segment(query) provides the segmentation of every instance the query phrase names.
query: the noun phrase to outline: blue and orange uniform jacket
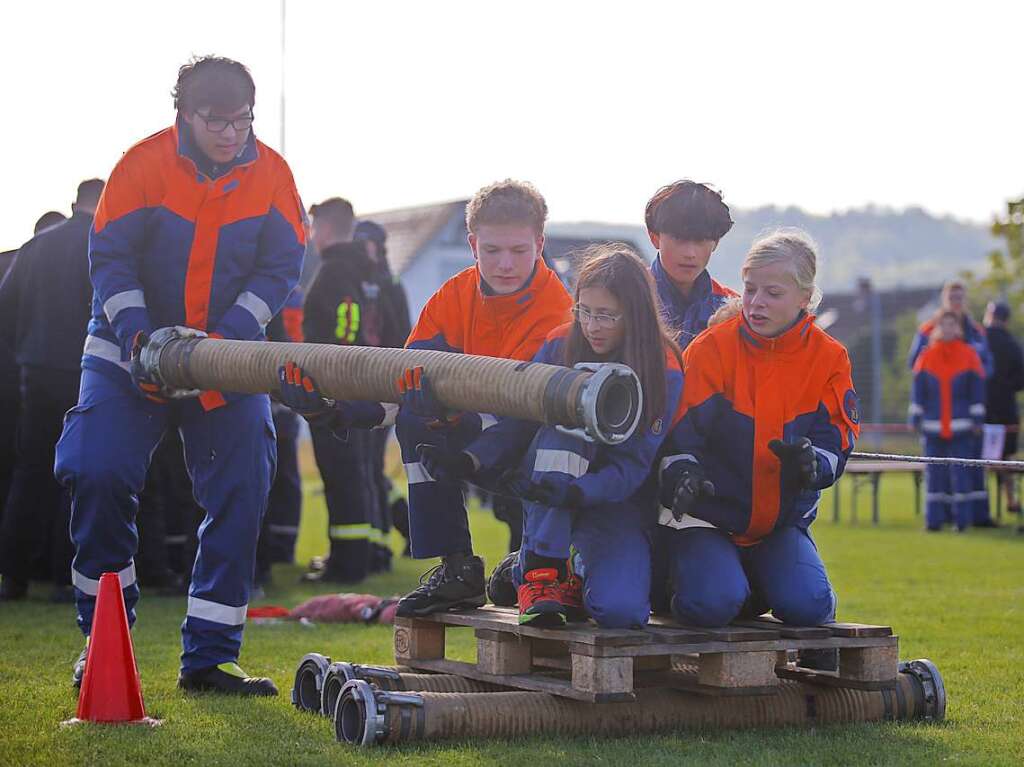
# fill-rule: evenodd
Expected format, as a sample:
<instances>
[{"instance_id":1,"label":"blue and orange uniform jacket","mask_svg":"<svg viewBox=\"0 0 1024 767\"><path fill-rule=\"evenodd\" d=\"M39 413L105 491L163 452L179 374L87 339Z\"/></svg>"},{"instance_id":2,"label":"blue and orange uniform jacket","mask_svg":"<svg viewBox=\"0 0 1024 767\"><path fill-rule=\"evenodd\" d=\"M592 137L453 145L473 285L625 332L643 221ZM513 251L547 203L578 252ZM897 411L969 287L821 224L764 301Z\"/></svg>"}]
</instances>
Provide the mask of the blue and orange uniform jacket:
<instances>
[{"instance_id":1,"label":"blue and orange uniform jacket","mask_svg":"<svg viewBox=\"0 0 1024 767\"><path fill-rule=\"evenodd\" d=\"M689 296L684 298L663 267L659 255L651 266L664 316L671 329L676 335L680 348L685 349L697 335L706 329L709 319L728 299L738 297L736 292L712 279L705 268L695 280Z\"/></svg>"},{"instance_id":2,"label":"blue and orange uniform jacket","mask_svg":"<svg viewBox=\"0 0 1024 767\"><path fill-rule=\"evenodd\" d=\"M981 360L985 375L991 375L994 365L988 345L985 328L965 315L962 321L963 340L975 350ZM936 324L934 320L930 320L920 325L911 346L908 356L908 366L911 370L915 369L916 362L922 351L928 347Z\"/></svg>"},{"instance_id":3,"label":"blue and orange uniform jacket","mask_svg":"<svg viewBox=\"0 0 1024 767\"><path fill-rule=\"evenodd\" d=\"M428 301L407 340L406 348L437 350L528 361L540 348L549 333L568 319L572 300L562 283L555 274L542 260L538 260L528 284L515 293L502 295L490 294L476 265L466 268L447 281Z\"/></svg>"},{"instance_id":4,"label":"blue and orange uniform jacket","mask_svg":"<svg viewBox=\"0 0 1024 767\"><path fill-rule=\"evenodd\" d=\"M651 469L658 451L680 413L679 409L683 388L683 375L680 360L674 351L666 349L666 398L664 412L653 423L639 426L632 436L624 442L613 446L597 444L560 432L556 428L514 418L501 418L466 449L480 460L481 468L490 469L518 466L536 482L546 479L575 484L582 491L583 507L624 502L633 498L643 508L649 508L654 492ZM568 323L552 331L534 358L536 362L557 365L563 364L564 346L572 324Z\"/></svg>"},{"instance_id":5,"label":"blue and orange uniform jacket","mask_svg":"<svg viewBox=\"0 0 1024 767\"><path fill-rule=\"evenodd\" d=\"M700 463L717 490L715 496L700 498L692 518L676 522L668 509L661 510L661 523L673 527L712 526L731 533L736 544L752 545L780 526L808 527L815 518L821 490L832 485L840 477L859 432L858 399L851 380L851 365L845 348L815 325L813 315L803 314L791 328L773 339L757 335L740 314L707 330L683 353L686 382L679 421L668 440L668 456L661 466L680 460ZM797 493L783 487L780 461L767 446L773 438L791 442L807 436L818 456L819 481L814 488Z\"/></svg>"},{"instance_id":6,"label":"blue and orange uniform jacket","mask_svg":"<svg viewBox=\"0 0 1024 767\"><path fill-rule=\"evenodd\" d=\"M909 414L911 423L924 434L950 439L959 434L969 433L980 427L985 417L985 375L981 360L975 348L963 340L935 341L923 350L915 363Z\"/></svg>"},{"instance_id":7,"label":"blue and orange uniform jacket","mask_svg":"<svg viewBox=\"0 0 1024 767\"><path fill-rule=\"evenodd\" d=\"M101 198L89 239L90 274L94 290L92 317L85 344L82 366L104 372L127 368L134 334L166 326L183 325L229 339L262 340L267 323L280 311L297 283L305 248L304 213L292 176L285 159L251 135L237 158L226 165L212 167L193 143L187 126L182 121L129 148L114 169ZM208 392L199 399L207 410L225 403L220 393Z\"/></svg>"}]
</instances>

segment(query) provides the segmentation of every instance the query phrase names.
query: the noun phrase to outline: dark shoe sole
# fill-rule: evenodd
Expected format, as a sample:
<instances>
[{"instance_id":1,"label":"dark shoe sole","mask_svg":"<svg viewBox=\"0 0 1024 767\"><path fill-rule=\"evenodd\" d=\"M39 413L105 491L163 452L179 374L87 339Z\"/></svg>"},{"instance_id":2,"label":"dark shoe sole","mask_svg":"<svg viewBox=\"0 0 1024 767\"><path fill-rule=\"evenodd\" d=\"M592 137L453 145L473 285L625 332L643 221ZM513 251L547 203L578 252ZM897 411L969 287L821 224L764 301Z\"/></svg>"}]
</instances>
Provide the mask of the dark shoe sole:
<instances>
[{"instance_id":1,"label":"dark shoe sole","mask_svg":"<svg viewBox=\"0 0 1024 767\"><path fill-rule=\"evenodd\" d=\"M177 687L184 692L193 693L208 693L246 697L274 697L279 694L276 688L270 688L254 686L231 689L208 683L186 680L179 676Z\"/></svg>"},{"instance_id":2,"label":"dark shoe sole","mask_svg":"<svg viewBox=\"0 0 1024 767\"><path fill-rule=\"evenodd\" d=\"M563 628L567 623L567 617L566 613L559 611L546 611L534 613L520 613L518 621L520 625L542 628Z\"/></svg>"},{"instance_id":3,"label":"dark shoe sole","mask_svg":"<svg viewBox=\"0 0 1024 767\"><path fill-rule=\"evenodd\" d=\"M485 594L469 599L435 603L418 609L408 607L404 609L400 601L396 613L396 617L421 617L442 612L454 612L475 609L485 606L487 600Z\"/></svg>"}]
</instances>

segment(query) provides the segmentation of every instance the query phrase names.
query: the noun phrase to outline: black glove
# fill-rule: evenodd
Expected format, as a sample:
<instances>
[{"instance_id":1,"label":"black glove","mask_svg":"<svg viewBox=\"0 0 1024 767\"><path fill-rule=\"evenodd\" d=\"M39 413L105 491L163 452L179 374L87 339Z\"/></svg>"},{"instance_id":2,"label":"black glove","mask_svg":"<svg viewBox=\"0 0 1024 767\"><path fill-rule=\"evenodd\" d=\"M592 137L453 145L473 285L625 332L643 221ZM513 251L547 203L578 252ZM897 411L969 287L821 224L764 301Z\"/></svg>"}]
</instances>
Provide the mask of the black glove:
<instances>
[{"instance_id":1,"label":"black glove","mask_svg":"<svg viewBox=\"0 0 1024 767\"><path fill-rule=\"evenodd\" d=\"M662 495L662 504L670 507L674 519L680 521L684 515L691 514L699 498L713 496L717 493L714 484L708 479L702 466L687 460L677 460L663 471L661 481L663 490ZM670 493L670 505L664 502Z\"/></svg>"},{"instance_id":2,"label":"black glove","mask_svg":"<svg viewBox=\"0 0 1024 767\"><path fill-rule=\"evenodd\" d=\"M130 358L131 362L130 371L132 380L140 394L150 401L160 404L166 404L169 400L162 395L162 386L160 382L146 371L140 360L142 350L149 342L149 335L144 331L139 330L133 338Z\"/></svg>"},{"instance_id":3,"label":"black glove","mask_svg":"<svg viewBox=\"0 0 1024 767\"><path fill-rule=\"evenodd\" d=\"M472 457L467 453L463 451L454 454L434 445L426 444L417 444L416 451L423 467L435 481L458 482L470 479L477 471Z\"/></svg>"},{"instance_id":4,"label":"black glove","mask_svg":"<svg viewBox=\"0 0 1024 767\"><path fill-rule=\"evenodd\" d=\"M550 478L546 478L537 483L531 482L521 496L525 499L549 507L576 509L582 506L583 494L579 486L569 481L557 481Z\"/></svg>"},{"instance_id":5,"label":"black glove","mask_svg":"<svg viewBox=\"0 0 1024 767\"><path fill-rule=\"evenodd\" d=\"M769 449L778 457L782 468L782 477L783 487L792 492L797 492L815 487L819 477L817 456L809 439L804 436L793 443L787 443L780 440L771 440L768 444Z\"/></svg>"}]
</instances>

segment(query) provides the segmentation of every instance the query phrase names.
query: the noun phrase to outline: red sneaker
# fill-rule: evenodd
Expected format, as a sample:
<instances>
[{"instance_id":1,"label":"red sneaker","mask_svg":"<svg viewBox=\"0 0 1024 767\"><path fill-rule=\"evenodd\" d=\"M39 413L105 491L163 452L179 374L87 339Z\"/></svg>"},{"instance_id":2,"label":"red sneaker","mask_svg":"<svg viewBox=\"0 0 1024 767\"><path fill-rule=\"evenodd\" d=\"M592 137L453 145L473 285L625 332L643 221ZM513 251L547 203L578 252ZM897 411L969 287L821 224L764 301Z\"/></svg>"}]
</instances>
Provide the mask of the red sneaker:
<instances>
[{"instance_id":1,"label":"red sneaker","mask_svg":"<svg viewBox=\"0 0 1024 767\"><path fill-rule=\"evenodd\" d=\"M581 578L574 572L572 564L573 559L570 555L567 566L568 575L566 580L558 584L561 591L561 600L566 609L567 621L572 622L585 622L589 619L583 603L583 583Z\"/></svg>"},{"instance_id":2,"label":"red sneaker","mask_svg":"<svg viewBox=\"0 0 1024 767\"><path fill-rule=\"evenodd\" d=\"M558 573L555 567L529 570L524 576L526 582L518 587L519 624L541 627L555 628L565 626L567 619L567 610L564 602L564 589L558 579Z\"/></svg>"}]
</instances>

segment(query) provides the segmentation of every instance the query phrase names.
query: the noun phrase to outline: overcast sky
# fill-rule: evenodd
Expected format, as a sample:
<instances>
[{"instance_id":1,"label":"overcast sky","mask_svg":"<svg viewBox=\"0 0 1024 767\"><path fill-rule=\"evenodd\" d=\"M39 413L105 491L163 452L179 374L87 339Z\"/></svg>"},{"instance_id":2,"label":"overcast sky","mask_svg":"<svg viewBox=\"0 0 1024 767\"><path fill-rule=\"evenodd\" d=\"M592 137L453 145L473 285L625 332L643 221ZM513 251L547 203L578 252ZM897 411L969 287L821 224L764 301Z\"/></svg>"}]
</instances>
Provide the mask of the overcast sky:
<instances>
[{"instance_id":1,"label":"overcast sky","mask_svg":"<svg viewBox=\"0 0 1024 767\"><path fill-rule=\"evenodd\" d=\"M533 180L547 197L553 219L641 223L644 203L657 186L683 176L714 182L734 206L796 205L817 213L873 204L896 207L919 205L933 212L986 222L1011 197L1024 194L1020 149L1024 127L1024 95L1020 83L1024 2L694 2L530 2L325 2L292 0L287 4L286 153L306 204L335 194L349 197L362 212L464 197L485 183L508 176ZM22 2L5 4L0 85L5 186L0 248L13 247L29 237L34 219L51 207L67 212L78 180L107 174L126 147L174 121L170 95L177 69L190 55L214 52L244 61L257 79L256 135L280 148L281 1L177 0L169 5L146 2Z\"/></svg>"}]
</instances>

